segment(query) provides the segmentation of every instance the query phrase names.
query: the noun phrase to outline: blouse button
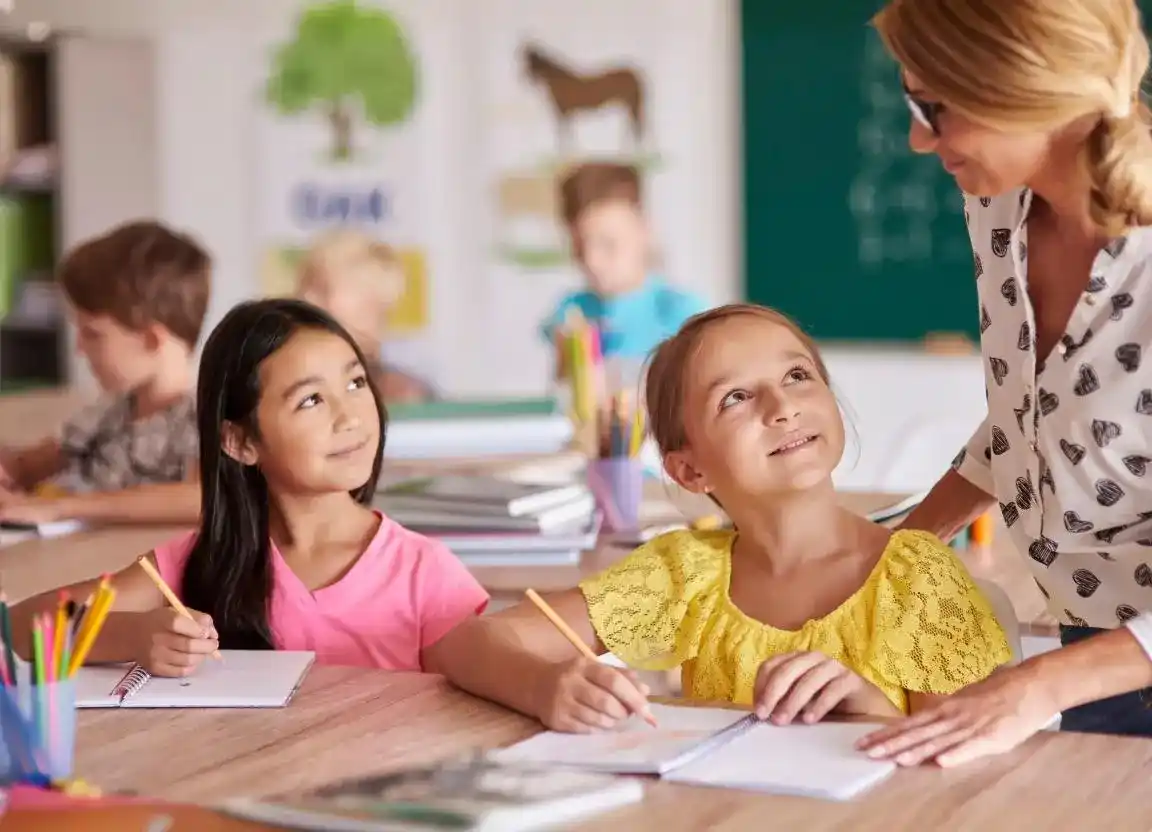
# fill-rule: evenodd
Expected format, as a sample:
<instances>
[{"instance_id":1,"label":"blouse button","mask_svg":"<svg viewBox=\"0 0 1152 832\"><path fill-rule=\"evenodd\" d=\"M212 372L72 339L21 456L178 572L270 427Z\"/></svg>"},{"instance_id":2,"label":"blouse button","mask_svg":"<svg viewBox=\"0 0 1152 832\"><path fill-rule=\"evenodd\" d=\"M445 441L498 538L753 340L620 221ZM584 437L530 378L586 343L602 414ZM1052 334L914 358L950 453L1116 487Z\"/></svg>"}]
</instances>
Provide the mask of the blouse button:
<instances>
[{"instance_id":1,"label":"blouse button","mask_svg":"<svg viewBox=\"0 0 1152 832\"><path fill-rule=\"evenodd\" d=\"M1084 300L1087 305L1092 306L1096 305L1097 301L1095 295L1088 293L1084 293Z\"/></svg>"},{"instance_id":2,"label":"blouse button","mask_svg":"<svg viewBox=\"0 0 1152 832\"><path fill-rule=\"evenodd\" d=\"M1038 453L1039 450L1037 442L1034 441L1030 443L1030 448L1033 453Z\"/></svg>"},{"instance_id":3,"label":"blouse button","mask_svg":"<svg viewBox=\"0 0 1152 832\"><path fill-rule=\"evenodd\" d=\"M1057 350L1061 356L1066 355L1067 351L1067 345L1062 342L1057 345Z\"/></svg>"}]
</instances>

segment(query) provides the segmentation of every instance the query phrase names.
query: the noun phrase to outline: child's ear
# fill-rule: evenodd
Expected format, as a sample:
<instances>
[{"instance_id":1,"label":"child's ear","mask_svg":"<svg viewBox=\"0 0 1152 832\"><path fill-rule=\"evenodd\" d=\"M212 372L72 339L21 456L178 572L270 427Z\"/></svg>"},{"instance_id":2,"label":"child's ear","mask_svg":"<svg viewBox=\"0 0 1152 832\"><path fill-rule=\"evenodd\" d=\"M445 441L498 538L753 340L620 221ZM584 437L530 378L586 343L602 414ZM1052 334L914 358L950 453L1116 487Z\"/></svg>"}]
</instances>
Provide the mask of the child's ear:
<instances>
[{"instance_id":1,"label":"child's ear","mask_svg":"<svg viewBox=\"0 0 1152 832\"><path fill-rule=\"evenodd\" d=\"M222 449L227 455L243 465L250 466L255 465L258 460L258 455L255 447L244 430L234 423L225 421L222 427Z\"/></svg>"},{"instance_id":2,"label":"child's ear","mask_svg":"<svg viewBox=\"0 0 1152 832\"><path fill-rule=\"evenodd\" d=\"M152 352L157 351L165 341L169 333L165 327L157 323L150 323L144 327L141 333L145 348Z\"/></svg>"},{"instance_id":3,"label":"child's ear","mask_svg":"<svg viewBox=\"0 0 1152 832\"><path fill-rule=\"evenodd\" d=\"M671 452L664 457L663 465L666 472L676 483L686 490L692 493L707 494L711 489L706 476L694 465L690 451L685 450Z\"/></svg>"}]
</instances>

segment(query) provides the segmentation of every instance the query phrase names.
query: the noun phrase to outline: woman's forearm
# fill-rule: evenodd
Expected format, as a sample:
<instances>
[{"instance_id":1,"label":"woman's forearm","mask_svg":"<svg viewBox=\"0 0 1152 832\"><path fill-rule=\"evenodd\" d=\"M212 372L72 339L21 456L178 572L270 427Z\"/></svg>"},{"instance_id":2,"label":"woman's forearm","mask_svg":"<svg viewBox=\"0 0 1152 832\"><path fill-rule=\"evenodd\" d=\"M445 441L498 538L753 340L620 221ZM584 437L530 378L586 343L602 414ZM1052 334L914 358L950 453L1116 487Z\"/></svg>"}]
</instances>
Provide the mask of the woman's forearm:
<instances>
[{"instance_id":1,"label":"woman's forearm","mask_svg":"<svg viewBox=\"0 0 1152 832\"><path fill-rule=\"evenodd\" d=\"M1152 663L1143 648L1127 628L1121 628L1092 637L1063 648L1045 653L1023 662L1016 670L1027 679L1027 685L1044 689L1059 711L1147 687L1152 686Z\"/></svg>"},{"instance_id":2,"label":"woman's forearm","mask_svg":"<svg viewBox=\"0 0 1152 832\"><path fill-rule=\"evenodd\" d=\"M900 528L928 531L945 541L952 539L957 533L978 518L995 503L995 499L953 470L949 470L933 487L922 501L901 524Z\"/></svg>"}]
</instances>

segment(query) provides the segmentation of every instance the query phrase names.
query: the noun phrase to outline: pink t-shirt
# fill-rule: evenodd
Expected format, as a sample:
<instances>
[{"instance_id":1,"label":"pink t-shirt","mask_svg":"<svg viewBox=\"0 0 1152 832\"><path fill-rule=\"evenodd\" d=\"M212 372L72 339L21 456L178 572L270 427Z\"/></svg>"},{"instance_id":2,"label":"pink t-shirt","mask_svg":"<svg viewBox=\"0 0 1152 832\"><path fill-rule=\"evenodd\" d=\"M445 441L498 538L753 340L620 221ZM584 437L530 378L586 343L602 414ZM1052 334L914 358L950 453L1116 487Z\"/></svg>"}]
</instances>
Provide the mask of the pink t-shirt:
<instances>
[{"instance_id":1,"label":"pink t-shirt","mask_svg":"<svg viewBox=\"0 0 1152 832\"><path fill-rule=\"evenodd\" d=\"M469 616L483 612L489 596L457 558L440 543L402 527L386 517L381 517L380 527L363 554L337 582L310 593L272 544L273 583L269 622L275 648L282 650L304 650L316 652L317 663L399 670L421 670L420 653ZM190 531L154 549L159 572L177 595L181 596L184 567L197 533Z\"/></svg>"}]
</instances>

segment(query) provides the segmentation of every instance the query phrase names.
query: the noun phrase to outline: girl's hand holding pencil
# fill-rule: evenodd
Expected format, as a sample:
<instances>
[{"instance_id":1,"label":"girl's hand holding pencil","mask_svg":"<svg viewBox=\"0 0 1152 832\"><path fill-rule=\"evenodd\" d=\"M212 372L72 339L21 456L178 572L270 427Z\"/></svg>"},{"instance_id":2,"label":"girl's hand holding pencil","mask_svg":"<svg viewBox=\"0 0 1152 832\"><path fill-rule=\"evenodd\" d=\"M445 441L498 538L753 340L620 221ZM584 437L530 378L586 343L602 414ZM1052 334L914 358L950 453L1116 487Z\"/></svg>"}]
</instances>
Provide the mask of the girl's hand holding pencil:
<instances>
[{"instance_id":1,"label":"girl's hand holding pencil","mask_svg":"<svg viewBox=\"0 0 1152 832\"><path fill-rule=\"evenodd\" d=\"M211 618L206 614L189 610L191 618L171 607L164 607L140 614L141 619L137 631L140 639L132 652L138 665L154 676L180 677L192 674L205 659L218 651L219 639Z\"/></svg>"},{"instance_id":2,"label":"girl's hand holding pencil","mask_svg":"<svg viewBox=\"0 0 1152 832\"><path fill-rule=\"evenodd\" d=\"M656 723L648 704L649 687L638 680L634 672L601 664L593 652L539 594L530 588L526 593L529 599L577 650L581 655L570 661L556 665L541 693L536 713L543 724L552 730L574 733L587 733L611 728L631 715L638 715L655 728Z\"/></svg>"},{"instance_id":3,"label":"girl's hand holding pencil","mask_svg":"<svg viewBox=\"0 0 1152 832\"><path fill-rule=\"evenodd\" d=\"M610 666L584 656L556 665L541 693L537 716L546 727L552 730L573 733L588 733L610 729L634 714L642 715L650 713L647 697L650 691L632 671Z\"/></svg>"}]
</instances>

